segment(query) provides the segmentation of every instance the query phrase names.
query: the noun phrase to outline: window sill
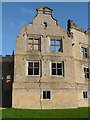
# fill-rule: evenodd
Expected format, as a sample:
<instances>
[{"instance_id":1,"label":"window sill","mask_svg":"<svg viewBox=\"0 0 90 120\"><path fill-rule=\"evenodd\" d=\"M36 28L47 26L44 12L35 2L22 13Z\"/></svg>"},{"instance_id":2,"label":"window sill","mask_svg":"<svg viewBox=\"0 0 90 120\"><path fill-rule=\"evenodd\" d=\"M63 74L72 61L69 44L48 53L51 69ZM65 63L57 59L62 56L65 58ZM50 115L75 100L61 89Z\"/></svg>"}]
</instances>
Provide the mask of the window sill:
<instances>
[{"instance_id":1,"label":"window sill","mask_svg":"<svg viewBox=\"0 0 90 120\"><path fill-rule=\"evenodd\" d=\"M63 76L62 75L58 76L60 75L52 75L49 77L62 77L63 79Z\"/></svg>"},{"instance_id":2,"label":"window sill","mask_svg":"<svg viewBox=\"0 0 90 120\"><path fill-rule=\"evenodd\" d=\"M56 51L58 52L54 51L51 51L49 52L53 54L54 52L54 54L63 53L63 51Z\"/></svg>"},{"instance_id":3,"label":"window sill","mask_svg":"<svg viewBox=\"0 0 90 120\"><path fill-rule=\"evenodd\" d=\"M87 78L85 78L85 80L90 81L90 77L89 79Z\"/></svg>"},{"instance_id":4,"label":"window sill","mask_svg":"<svg viewBox=\"0 0 90 120\"><path fill-rule=\"evenodd\" d=\"M88 98L83 98L83 100L88 100Z\"/></svg>"},{"instance_id":5,"label":"window sill","mask_svg":"<svg viewBox=\"0 0 90 120\"><path fill-rule=\"evenodd\" d=\"M42 99L40 100L46 101L50 101L52 99Z\"/></svg>"},{"instance_id":6,"label":"window sill","mask_svg":"<svg viewBox=\"0 0 90 120\"><path fill-rule=\"evenodd\" d=\"M82 57L82 60L88 60L89 58Z\"/></svg>"},{"instance_id":7,"label":"window sill","mask_svg":"<svg viewBox=\"0 0 90 120\"><path fill-rule=\"evenodd\" d=\"M40 75L27 75L27 77L40 77Z\"/></svg>"}]
</instances>

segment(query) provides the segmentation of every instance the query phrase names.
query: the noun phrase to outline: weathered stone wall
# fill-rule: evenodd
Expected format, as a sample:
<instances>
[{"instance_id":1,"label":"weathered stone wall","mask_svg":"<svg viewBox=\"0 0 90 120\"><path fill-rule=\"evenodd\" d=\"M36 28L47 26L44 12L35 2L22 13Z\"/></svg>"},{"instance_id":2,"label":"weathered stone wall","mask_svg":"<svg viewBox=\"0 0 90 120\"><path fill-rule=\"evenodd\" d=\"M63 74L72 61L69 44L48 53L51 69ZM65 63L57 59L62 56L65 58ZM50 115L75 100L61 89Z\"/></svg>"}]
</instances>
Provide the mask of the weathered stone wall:
<instances>
[{"instance_id":1,"label":"weathered stone wall","mask_svg":"<svg viewBox=\"0 0 90 120\"><path fill-rule=\"evenodd\" d=\"M8 55L7 55L4 57L2 57L2 107L8 108L6 107L12 107L12 87L14 76L14 53L12 56Z\"/></svg>"},{"instance_id":2,"label":"weathered stone wall","mask_svg":"<svg viewBox=\"0 0 90 120\"><path fill-rule=\"evenodd\" d=\"M88 63L88 59L84 61L82 60L81 53L81 45L83 41L86 44L88 44L88 38L86 34L80 31L78 31L73 28L71 30L72 34L73 32L73 37L68 37L67 31L65 31L62 27L58 26L57 21L52 17L51 12L48 8L44 8L46 9L45 13L43 13L43 7L38 9L37 8L38 13L36 17L34 18L33 22L27 25L28 26L23 26L18 37L17 36L16 47L16 51L14 67L15 67L14 72L13 96L13 106L11 107L20 108L41 109L53 109L68 108L72 108L82 106L87 106L88 102L88 100L85 101L83 100L82 91L88 89L88 83L85 79L84 76L84 72L82 67L83 63L87 64ZM41 76L28 76L27 73L27 61L33 61L36 60L42 61L42 66L40 70L42 72ZM64 61L64 78L63 76L57 77L53 77L51 74L51 62L61 62L59 61ZM41 37L41 52L39 51L28 51L28 38L29 36L36 37L34 36ZM50 50L50 39L61 39L62 37L63 47L63 52L53 52L53 54ZM50 90L51 92L51 99L49 100L43 100L42 97L42 91L44 90ZM47 27L46 29L43 23L45 22L47 23ZM84 85L81 84L83 83Z\"/></svg>"}]
</instances>

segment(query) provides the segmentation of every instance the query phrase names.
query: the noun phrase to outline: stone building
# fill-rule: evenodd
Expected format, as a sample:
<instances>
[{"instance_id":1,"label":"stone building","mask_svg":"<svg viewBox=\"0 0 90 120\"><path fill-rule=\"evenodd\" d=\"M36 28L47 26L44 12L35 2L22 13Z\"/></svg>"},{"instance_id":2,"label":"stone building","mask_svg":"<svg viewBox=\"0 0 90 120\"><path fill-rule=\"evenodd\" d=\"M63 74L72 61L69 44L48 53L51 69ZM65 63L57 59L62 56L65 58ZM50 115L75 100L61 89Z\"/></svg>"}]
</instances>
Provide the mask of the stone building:
<instances>
[{"instance_id":1,"label":"stone building","mask_svg":"<svg viewBox=\"0 0 90 120\"><path fill-rule=\"evenodd\" d=\"M2 62L0 62L0 66L1 65L0 67L2 68L2 79L0 83L2 84L2 107L9 108L7 107L12 107L12 85L14 78L14 51L12 55L7 55L4 57L0 56L2 57Z\"/></svg>"},{"instance_id":2,"label":"stone building","mask_svg":"<svg viewBox=\"0 0 90 120\"><path fill-rule=\"evenodd\" d=\"M86 32L83 28L79 29L77 25L73 23L73 21L72 20L68 20L67 25L67 32L65 29L58 25L58 21L57 20L53 18L52 13L53 10L49 8L44 6L36 9L37 10L37 14L31 23L21 28L19 36L17 36L16 47L16 52L14 66L14 73L13 94L12 107L15 108L37 109L53 109L70 108L85 107L89 106L89 88L90 82L89 84L90 78L90 42L88 38L90 33L88 29Z\"/></svg>"}]
</instances>

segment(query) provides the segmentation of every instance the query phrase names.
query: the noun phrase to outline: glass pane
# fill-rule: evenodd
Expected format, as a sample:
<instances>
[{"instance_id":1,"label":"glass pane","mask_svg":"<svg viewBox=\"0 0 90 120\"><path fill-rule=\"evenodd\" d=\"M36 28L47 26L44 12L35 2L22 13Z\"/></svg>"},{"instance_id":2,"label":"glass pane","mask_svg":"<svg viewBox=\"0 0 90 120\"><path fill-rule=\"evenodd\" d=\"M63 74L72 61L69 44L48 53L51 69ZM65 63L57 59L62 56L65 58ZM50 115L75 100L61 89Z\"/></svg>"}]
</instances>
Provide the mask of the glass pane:
<instances>
[{"instance_id":1,"label":"glass pane","mask_svg":"<svg viewBox=\"0 0 90 120\"><path fill-rule=\"evenodd\" d=\"M83 47L82 49L81 47L82 57L84 57L83 51Z\"/></svg>"},{"instance_id":2,"label":"glass pane","mask_svg":"<svg viewBox=\"0 0 90 120\"><path fill-rule=\"evenodd\" d=\"M84 72L86 72L86 68L84 68Z\"/></svg>"},{"instance_id":3,"label":"glass pane","mask_svg":"<svg viewBox=\"0 0 90 120\"><path fill-rule=\"evenodd\" d=\"M85 98L85 92L83 92L83 98Z\"/></svg>"},{"instance_id":4,"label":"glass pane","mask_svg":"<svg viewBox=\"0 0 90 120\"><path fill-rule=\"evenodd\" d=\"M84 53L88 51L86 50L88 49L84 48Z\"/></svg>"},{"instance_id":5,"label":"glass pane","mask_svg":"<svg viewBox=\"0 0 90 120\"><path fill-rule=\"evenodd\" d=\"M57 75L62 75L62 69L57 69Z\"/></svg>"},{"instance_id":6,"label":"glass pane","mask_svg":"<svg viewBox=\"0 0 90 120\"><path fill-rule=\"evenodd\" d=\"M82 53L83 51L83 46L81 49Z\"/></svg>"},{"instance_id":7,"label":"glass pane","mask_svg":"<svg viewBox=\"0 0 90 120\"><path fill-rule=\"evenodd\" d=\"M34 68L34 75L39 75L39 68Z\"/></svg>"},{"instance_id":8,"label":"glass pane","mask_svg":"<svg viewBox=\"0 0 90 120\"><path fill-rule=\"evenodd\" d=\"M56 63L52 63L52 68L56 68Z\"/></svg>"},{"instance_id":9,"label":"glass pane","mask_svg":"<svg viewBox=\"0 0 90 120\"><path fill-rule=\"evenodd\" d=\"M86 98L88 98L87 91L86 92Z\"/></svg>"},{"instance_id":10,"label":"glass pane","mask_svg":"<svg viewBox=\"0 0 90 120\"><path fill-rule=\"evenodd\" d=\"M60 46L56 46L56 52L60 51Z\"/></svg>"},{"instance_id":11,"label":"glass pane","mask_svg":"<svg viewBox=\"0 0 90 120\"><path fill-rule=\"evenodd\" d=\"M87 72L89 72L89 68L87 68Z\"/></svg>"},{"instance_id":12,"label":"glass pane","mask_svg":"<svg viewBox=\"0 0 90 120\"><path fill-rule=\"evenodd\" d=\"M38 67L39 69L39 62L34 62L34 67Z\"/></svg>"},{"instance_id":13,"label":"glass pane","mask_svg":"<svg viewBox=\"0 0 90 120\"><path fill-rule=\"evenodd\" d=\"M60 45L60 40L56 40L56 45Z\"/></svg>"},{"instance_id":14,"label":"glass pane","mask_svg":"<svg viewBox=\"0 0 90 120\"><path fill-rule=\"evenodd\" d=\"M54 52L55 50L55 46L51 46L50 48L51 52Z\"/></svg>"},{"instance_id":15,"label":"glass pane","mask_svg":"<svg viewBox=\"0 0 90 120\"><path fill-rule=\"evenodd\" d=\"M55 40L51 40L51 45L55 45Z\"/></svg>"},{"instance_id":16,"label":"glass pane","mask_svg":"<svg viewBox=\"0 0 90 120\"><path fill-rule=\"evenodd\" d=\"M52 69L52 75L56 75L56 69Z\"/></svg>"},{"instance_id":17,"label":"glass pane","mask_svg":"<svg viewBox=\"0 0 90 120\"><path fill-rule=\"evenodd\" d=\"M47 91L47 99L50 99L50 91Z\"/></svg>"},{"instance_id":18,"label":"glass pane","mask_svg":"<svg viewBox=\"0 0 90 120\"><path fill-rule=\"evenodd\" d=\"M57 68L62 68L62 63L57 63Z\"/></svg>"},{"instance_id":19,"label":"glass pane","mask_svg":"<svg viewBox=\"0 0 90 120\"><path fill-rule=\"evenodd\" d=\"M46 91L43 91L43 99L46 99Z\"/></svg>"},{"instance_id":20,"label":"glass pane","mask_svg":"<svg viewBox=\"0 0 90 120\"><path fill-rule=\"evenodd\" d=\"M89 73L87 73L87 77L89 80Z\"/></svg>"},{"instance_id":21,"label":"glass pane","mask_svg":"<svg viewBox=\"0 0 90 120\"><path fill-rule=\"evenodd\" d=\"M33 68L28 68L28 75L33 75Z\"/></svg>"},{"instance_id":22,"label":"glass pane","mask_svg":"<svg viewBox=\"0 0 90 120\"><path fill-rule=\"evenodd\" d=\"M85 53L85 58L87 58L87 53Z\"/></svg>"},{"instance_id":23,"label":"glass pane","mask_svg":"<svg viewBox=\"0 0 90 120\"><path fill-rule=\"evenodd\" d=\"M33 62L28 62L28 67L33 67Z\"/></svg>"}]
</instances>

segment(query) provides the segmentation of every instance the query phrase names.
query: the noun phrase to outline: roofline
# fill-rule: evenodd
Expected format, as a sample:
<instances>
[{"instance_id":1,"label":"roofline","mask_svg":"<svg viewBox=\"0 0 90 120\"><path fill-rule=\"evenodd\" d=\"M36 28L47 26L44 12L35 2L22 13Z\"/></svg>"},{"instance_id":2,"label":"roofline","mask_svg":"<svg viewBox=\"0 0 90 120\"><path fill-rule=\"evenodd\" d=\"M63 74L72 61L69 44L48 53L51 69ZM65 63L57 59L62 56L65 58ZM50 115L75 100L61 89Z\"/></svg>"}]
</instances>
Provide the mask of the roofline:
<instances>
[{"instance_id":1,"label":"roofline","mask_svg":"<svg viewBox=\"0 0 90 120\"><path fill-rule=\"evenodd\" d=\"M50 8L45 6L41 6L43 7L39 7L35 10L39 11L37 10L41 8L46 8L50 10L50 11L54 11Z\"/></svg>"}]
</instances>

